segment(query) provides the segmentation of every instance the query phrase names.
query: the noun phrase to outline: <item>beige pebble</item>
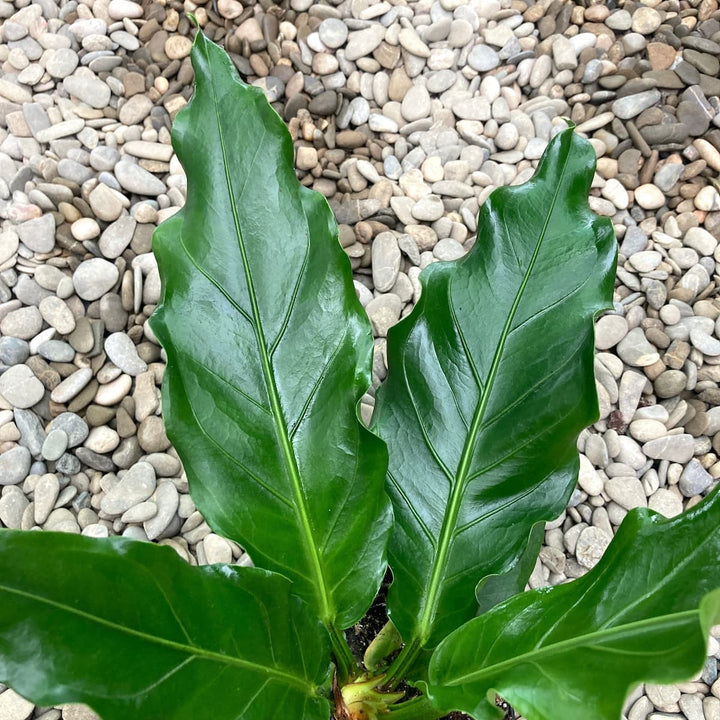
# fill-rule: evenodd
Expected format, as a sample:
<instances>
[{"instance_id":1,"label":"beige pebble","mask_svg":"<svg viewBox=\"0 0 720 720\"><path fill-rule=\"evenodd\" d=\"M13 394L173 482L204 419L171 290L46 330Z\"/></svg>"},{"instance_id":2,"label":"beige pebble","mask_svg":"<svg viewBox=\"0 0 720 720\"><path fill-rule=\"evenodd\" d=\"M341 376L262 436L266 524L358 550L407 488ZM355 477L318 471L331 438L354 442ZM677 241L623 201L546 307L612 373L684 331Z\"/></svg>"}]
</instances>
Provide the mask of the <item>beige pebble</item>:
<instances>
[{"instance_id":1,"label":"beige pebble","mask_svg":"<svg viewBox=\"0 0 720 720\"><path fill-rule=\"evenodd\" d=\"M666 200L664 193L655 185L649 183L637 187L634 194L636 203L645 210L652 210L660 208L665 204Z\"/></svg>"},{"instance_id":2,"label":"beige pebble","mask_svg":"<svg viewBox=\"0 0 720 720\"><path fill-rule=\"evenodd\" d=\"M99 236L100 232L100 228L96 220L92 218L81 218L72 223L70 230L74 238L82 242Z\"/></svg>"},{"instance_id":3,"label":"beige pebble","mask_svg":"<svg viewBox=\"0 0 720 720\"><path fill-rule=\"evenodd\" d=\"M129 393L132 383L132 378L128 375L123 374L115 380L107 384L100 386L97 391L93 400L97 404L105 406L110 406L118 403Z\"/></svg>"},{"instance_id":4,"label":"beige pebble","mask_svg":"<svg viewBox=\"0 0 720 720\"><path fill-rule=\"evenodd\" d=\"M182 59L189 56L192 46L192 40L186 36L178 35L173 35L165 42L165 53L171 60L176 59Z\"/></svg>"}]
</instances>

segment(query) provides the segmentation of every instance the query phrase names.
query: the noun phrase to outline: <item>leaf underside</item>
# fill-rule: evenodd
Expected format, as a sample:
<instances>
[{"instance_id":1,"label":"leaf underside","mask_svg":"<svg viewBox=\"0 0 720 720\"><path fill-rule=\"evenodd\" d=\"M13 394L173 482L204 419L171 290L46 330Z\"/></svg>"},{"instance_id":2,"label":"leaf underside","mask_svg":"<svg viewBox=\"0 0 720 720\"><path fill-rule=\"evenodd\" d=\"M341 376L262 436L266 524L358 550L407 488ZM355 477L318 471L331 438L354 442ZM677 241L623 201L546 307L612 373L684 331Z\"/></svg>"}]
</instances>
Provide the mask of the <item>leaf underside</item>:
<instances>
[{"instance_id":1,"label":"leaf underside","mask_svg":"<svg viewBox=\"0 0 720 720\"><path fill-rule=\"evenodd\" d=\"M1 530L0 535L0 679L39 706L81 701L93 707L106 720L194 720L211 717L215 720L266 720L295 717L305 720L328 720L330 703L318 693L329 683L329 645L326 631L305 604L290 595L291 582L264 570L223 565L190 567L172 549L123 538L96 540L68 534Z\"/></svg>"},{"instance_id":2,"label":"leaf underside","mask_svg":"<svg viewBox=\"0 0 720 720\"><path fill-rule=\"evenodd\" d=\"M386 567L384 551L391 519L390 505L382 485L388 456L383 443L359 422L355 406L371 382L372 338L370 324L354 292L349 261L337 239L337 226L324 198L300 185L294 174L292 140L283 122L267 102L260 89L243 84L226 53L197 32L191 56L195 73L195 95L175 119L172 143L188 177L188 197L184 209L157 228L153 241L164 286L161 302L150 322L168 357L163 390L163 414L169 436L183 460L195 502L214 530L242 544L257 565L282 573L294 582L293 591L309 602L326 624L348 627L364 614L378 589Z\"/></svg>"},{"instance_id":3,"label":"leaf underside","mask_svg":"<svg viewBox=\"0 0 720 720\"><path fill-rule=\"evenodd\" d=\"M716 491L703 502L671 520L640 508L629 513L598 565L585 576L565 585L531 591L517 596L455 631L436 648L429 667L429 694L440 709L466 711L477 720L498 720L497 712L486 698L490 691L498 693L529 720L619 720L628 689L641 682L669 683L685 679L701 668L706 656L706 640L711 626L720 622L720 492Z\"/></svg>"},{"instance_id":4,"label":"leaf underside","mask_svg":"<svg viewBox=\"0 0 720 720\"><path fill-rule=\"evenodd\" d=\"M576 439L580 430L596 419L598 411L593 372L593 317L611 302L617 248L610 220L591 213L586 200L596 163L592 147L569 129L560 132L550 143L534 177L525 185L495 189L480 211L477 244L464 259L429 266L421 276L424 291L414 311L390 331L388 338L388 378L379 392L372 428L387 442L391 459L386 483L397 518L388 549L395 580L388 597L389 614L406 640L432 648L442 637L476 614L475 586L485 577L505 572L517 562L536 523L551 520L563 510L576 481L578 466Z\"/></svg>"}]
</instances>

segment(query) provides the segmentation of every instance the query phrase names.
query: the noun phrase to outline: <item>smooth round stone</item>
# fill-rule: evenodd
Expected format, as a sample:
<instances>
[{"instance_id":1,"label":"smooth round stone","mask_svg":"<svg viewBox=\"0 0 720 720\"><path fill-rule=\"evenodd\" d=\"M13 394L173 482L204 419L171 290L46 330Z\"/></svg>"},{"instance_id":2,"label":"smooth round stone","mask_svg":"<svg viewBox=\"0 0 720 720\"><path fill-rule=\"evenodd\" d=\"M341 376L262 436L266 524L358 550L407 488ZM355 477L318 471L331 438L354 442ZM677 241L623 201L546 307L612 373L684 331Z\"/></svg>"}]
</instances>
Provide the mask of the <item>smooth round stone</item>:
<instances>
[{"instance_id":1,"label":"smooth round stone","mask_svg":"<svg viewBox=\"0 0 720 720\"><path fill-rule=\"evenodd\" d=\"M459 242L451 238L444 238L439 240L432 250L433 256L442 261L449 261L458 259L466 254L465 250Z\"/></svg>"},{"instance_id":2,"label":"smooth round stone","mask_svg":"<svg viewBox=\"0 0 720 720\"><path fill-rule=\"evenodd\" d=\"M672 518L682 513L683 509L682 499L674 492L665 488L660 488L649 498L648 507L652 510L659 513L668 518Z\"/></svg>"},{"instance_id":3,"label":"smooth round stone","mask_svg":"<svg viewBox=\"0 0 720 720\"><path fill-rule=\"evenodd\" d=\"M107 10L110 17L115 20L121 20L125 18L132 19L137 19L143 17L143 9L141 5L130 0L111 0L108 6Z\"/></svg>"},{"instance_id":4,"label":"smooth round stone","mask_svg":"<svg viewBox=\"0 0 720 720\"><path fill-rule=\"evenodd\" d=\"M49 432L43 443L41 452L44 459L51 461L56 461L64 454L68 447L68 435L64 430L56 429Z\"/></svg>"},{"instance_id":5,"label":"smooth round stone","mask_svg":"<svg viewBox=\"0 0 720 720\"><path fill-rule=\"evenodd\" d=\"M149 499L155 490L156 486L155 472L151 465L145 462L138 462L128 470L114 487L104 495L100 503L100 509L109 515L121 515L134 506Z\"/></svg>"},{"instance_id":6,"label":"smooth round stone","mask_svg":"<svg viewBox=\"0 0 720 720\"><path fill-rule=\"evenodd\" d=\"M30 452L25 446L17 446L5 452L0 455L0 486L9 485L15 485L21 482L26 478L30 468L31 462L31 457Z\"/></svg>"},{"instance_id":7,"label":"smooth round stone","mask_svg":"<svg viewBox=\"0 0 720 720\"><path fill-rule=\"evenodd\" d=\"M28 248L34 252L39 253L46 253L52 251L55 243L55 233L56 225L52 214L48 213L38 218L33 218L22 223L14 228L21 242Z\"/></svg>"},{"instance_id":8,"label":"smooth round stone","mask_svg":"<svg viewBox=\"0 0 720 720\"><path fill-rule=\"evenodd\" d=\"M160 452L167 450L171 445L166 435L162 418L154 415L145 418L141 423L138 429L137 437L141 448L147 453Z\"/></svg>"},{"instance_id":9,"label":"smooth round stone","mask_svg":"<svg viewBox=\"0 0 720 720\"><path fill-rule=\"evenodd\" d=\"M64 79L73 73L79 62L78 54L75 51L68 48L59 48L49 52L45 68L49 75L56 79Z\"/></svg>"},{"instance_id":10,"label":"smooth round stone","mask_svg":"<svg viewBox=\"0 0 720 720\"><path fill-rule=\"evenodd\" d=\"M590 526L583 529L578 538L575 549L575 554L579 564L587 568L592 568L599 562L612 539L608 533L600 528L594 526Z\"/></svg>"},{"instance_id":11,"label":"smooth round stone","mask_svg":"<svg viewBox=\"0 0 720 720\"><path fill-rule=\"evenodd\" d=\"M136 94L127 100L120 109L118 115L120 122L129 126L141 123L150 113L153 107L153 103L146 95L140 94Z\"/></svg>"},{"instance_id":12,"label":"smooth round stone","mask_svg":"<svg viewBox=\"0 0 720 720\"><path fill-rule=\"evenodd\" d=\"M68 335L75 329L76 323L75 318L72 312L65 302L60 298L53 296L44 298L40 303L39 308L41 314L47 323L56 330L61 335Z\"/></svg>"},{"instance_id":13,"label":"smooth round stone","mask_svg":"<svg viewBox=\"0 0 720 720\"><path fill-rule=\"evenodd\" d=\"M67 435L68 441L68 447L72 448L77 446L84 442L88 435L89 430L87 424L84 419L74 413L68 412L64 412L53 419L48 428L50 433L56 429L60 429Z\"/></svg>"},{"instance_id":14,"label":"smooth round stone","mask_svg":"<svg viewBox=\"0 0 720 720\"><path fill-rule=\"evenodd\" d=\"M683 391L687 384L687 376L679 370L666 370L657 377L653 383L655 392L659 398L671 398Z\"/></svg>"},{"instance_id":15,"label":"smooth round stone","mask_svg":"<svg viewBox=\"0 0 720 720\"><path fill-rule=\"evenodd\" d=\"M9 366L20 364L25 362L29 356L30 352L28 342L15 337L2 337L0 340L0 363Z\"/></svg>"},{"instance_id":16,"label":"smooth round stone","mask_svg":"<svg viewBox=\"0 0 720 720\"><path fill-rule=\"evenodd\" d=\"M700 255L707 256L713 255L718 244L718 240L705 229L698 227L693 227L688 229L683 239L683 244L697 251Z\"/></svg>"},{"instance_id":17,"label":"smooth round stone","mask_svg":"<svg viewBox=\"0 0 720 720\"><path fill-rule=\"evenodd\" d=\"M619 505L627 510L647 506L647 500L641 481L635 477L625 476L618 476L610 478L605 482L604 489L608 496Z\"/></svg>"},{"instance_id":18,"label":"smooth round stone","mask_svg":"<svg viewBox=\"0 0 720 720\"><path fill-rule=\"evenodd\" d=\"M228 542L223 538L210 532L203 540L203 547L206 559L208 564L224 563L228 564L232 562L232 549Z\"/></svg>"},{"instance_id":19,"label":"smooth round stone","mask_svg":"<svg viewBox=\"0 0 720 720\"><path fill-rule=\"evenodd\" d=\"M117 281L119 276L118 268L106 260L99 258L94 258L81 262L73 275L73 282L76 292L83 300L92 301L98 299L112 288Z\"/></svg>"},{"instance_id":20,"label":"smooth round stone","mask_svg":"<svg viewBox=\"0 0 720 720\"><path fill-rule=\"evenodd\" d=\"M51 393L51 401L62 404L68 402L72 399L89 383L92 378L92 370L89 368L80 368L65 379L54 388Z\"/></svg>"},{"instance_id":21,"label":"smooth round stone","mask_svg":"<svg viewBox=\"0 0 720 720\"><path fill-rule=\"evenodd\" d=\"M84 443L84 447L101 454L111 452L117 448L120 443L120 438L117 432L109 427L105 426L93 427Z\"/></svg>"},{"instance_id":22,"label":"smooth round stone","mask_svg":"<svg viewBox=\"0 0 720 720\"><path fill-rule=\"evenodd\" d=\"M91 192L88 198L91 208L98 218L107 222L111 222L118 219L122 213L124 206L122 196L115 190L109 187L104 183L99 183Z\"/></svg>"},{"instance_id":23,"label":"smooth round stone","mask_svg":"<svg viewBox=\"0 0 720 720\"><path fill-rule=\"evenodd\" d=\"M334 18L327 18L320 23L318 30L319 37L321 41L327 48L334 49L341 47L346 41L348 37L348 29L345 23L338 19Z\"/></svg>"},{"instance_id":24,"label":"smooth round stone","mask_svg":"<svg viewBox=\"0 0 720 720\"><path fill-rule=\"evenodd\" d=\"M648 183L640 186L636 188L634 194L635 200L640 207L647 210L653 210L661 208L665 204L666 200L665 194L656 186Z\"/></svg>"},{"instance_id":25,"label":"smooth round stone","mask_svg":"<svg viewBox=\"0 0 720 720\"><path fill-rule=\"evenodd\" d=\"M102 253L106 258L113 259L119 257L130 244L132 240L137 224L136 220L128 215L125 215L114 222L105 229L99 241L98 245Z\"/></svg>"},{"instance_id":26,"label":"smooth round stone","mask_svg":"<svg viewBox=\"0 0 720 720\"><path fill-rule=\"evenodd\" d=\"M116 366L129 375L135 376L146 371L147 367L146 363L138 356L136 346L127 334L120 332L115 332L107 337L104 345L105 351L108 357Z\"/></svg>"},{"instance_id":27,"label":"smooth round stone","mask_svg":"<svg viewBox=\"0 0 720 720\"><path fill-rule=\"evenodd\" d=\"M53 509L58 497L60 489L57 476L53 473L46 473L40 477L35 485L34 494L34 517L36 525L42 525L45 523Z\"/></svg>"},{"instance_id":28,"label":"smooth round stone","mask_svg":"<svg viewBox=\"0 0 720 720\"><path fill-rule=\"evenodd\" d=\"M696 208L706 212L714 212L720 210L720 195L714 187L709 185L704 187L698 192L693 201Z\"/></svg>"},{"instance_id":29,"label":"smooth round stone","mask_svg":"<svg viewBox=\"0 0 720 720\"><path fill-rule=\"evenodd\" d=\"M479 72L485 72L493 69L499 66L500 62L500 58L497 52L492 48L487 45L477 45L468 53L467 63L473 69Z\"/></svg>"},{"instance_id":30,"label":"smooth round stone","mask_svg":"<svg viewBox=\"0 0 720 720\"><path fill-rule=\"evenodd\" d=\"M159 483L153 499L157 506L157 514L153 517L143 523L143 528L149 540L157 539L166 529L175 516L179 506L180 497L176 487L172 481L167 480Z\"/></svg>"},{"instance_id":31,"label":"smooth round stone","mask_svg":"<svg viewBox=\"0 0 720 720\"><path fill-rule=\"evenodd\" d=\"M192 46L192 41L189 37L181 35L173 34L168 39L165 44L165 53L170 60L182 59L189 56Z\"/></svg>"},{"instance_id":32,"label":"smooth round stone","mask_svg":"<svg viewBox=\"0 0 720 720\"><path fill-rule=\"evenodd\" d=\"M657 420L649 419L639 419L631 422L628 429L632 437L640 442L646 442L663 436L667 434L667 428L663 423Z\"/></svg>"},{"instance_id":33,"label":"smooth round stone","mask_svg":"<svg viewBox=\"0 0 720 720\"><path fill-rule=\"evenodd\" d=\"M678 483L678 487L681 493L686 497L691 497L699 495L707 490L713 482L713 478L696 459L692 459L683 470Z\"/></svg>"},{"instance_id":34,"label":"smooth round stone","mask_svg":"<svg viewBox=\"0 0 720 720\"><path fill-rule=\"evenodd\" d=\"M633 367L645 367L654 364L659 358L659 352L647 340L641 328L634 328L617 344L617 354L625 363Z\"/></svg>"},{"instance_id":35,"label":"smooth round stone","mask_svg":"<svg viewBox=\"0 0 720 720\"><path fill-rule=\"evenodd\" d=\"M603 351L608 350L616 345L625 337L628 332L628 324L624 317L617 315L607 315L600 318L595 325L595 347L599 350Z\"/></svg>"},{"instance_id":36,"label":"smooth round stone","mask_svg":"<svg viewBox=\"0 0 720 720\"><path fill-rule=\"evenodd\" d=\"M115 380L99 387L93 401L99 405L110 406L117 404L127 395L130 390L132 383L131 377L127 374L123 374Z\"/></svg>"},{"instance_id":37,"label":"smooth round stone","mask_svg":"<svg viewBox=\"0 0 720 720\"><path fill-rule=\"evenodd\" d=\"M639 6L632 15L632 23L631 27L633 31L645 35L651 34L657 30L662 21L662 17L658 11L651 7Z\"/></svg>"},{"instance_id":38,"label":"smooth round stone","mask_svg":"<svg viewBox=\"0 0 720 720\"><path fill-rule=\"evenodd\" d=\"M109 103L111 96L111 89L107 84L98 78L89 70L81 68L76 75L70 75L63 80L63 85L66 91L77 99L93 108L100 109L105 108Z\"/></svg>"},{"instance_id":39,"label":"smooth round stone","mask_svg":"<svg viewBox=\"0 0 720 720\"><path fill-rule=\"evenodd\" d=\"M114 172L115 176L122 187L129 192L145 195L158 195L163 193L167 190L165 184L151 173L138 165L130 161L122 160L115 165Z\"/></svg>"},{"instance_id":40,"label":"smooth round stone","mask_svg":"<svg viewBox=\"0 0 720 720\"><path fill-rule=\"evenodd\" d=\"M80 218L71 225L71 232L74 237L81 242L89 240L99 236L100 232L100 228L96 220L92 218Z\"/></svg>"},{"instance_id":41,"label":"smooth round stone","mask_svg":"<svg viewBox=\"0 0 720 720\"><path fill-rule=\"evenodd\" d=\"M117 162L119 161L121 156L117 149L106 145L100 145L91 151L90 156L90 166L99 172L106 171L112 171Z\"/></svg>"},{"instance_id":42,"label":"smooth round stone","mask_svg":"<svg viewBox=\"0 0 720 720\"><path fill-rule=\"evenodd\" d=\"M157 514L158 510L157 503L150 501L145 501L131 508L121 516L121 521L125 523L142 523L152 518Z\"/></svg>"},{"instance_id":43,"label":"smooth round stone","mask_svg":"<svg viewBox=\"0 0 720 720\"><path fill-rule=\"evenodd\" d=\"M715 357L720 356L720 340L696 328L690 329L690 340L693 346L699 350L706 356Z\"/></svg>"},{"instance_id":44,"label":"smooth round stone","mask_svg":"<svg viewBox=\"0 0 720 720\"><path fill-rule=\"evenodd\" d=\"M417 220L424 222L433 222L443 216L444 212L444 204L440 197L431 194L423 197L414 204L411 210L412 216Z\"/></svg>"},{"instance_id":45,"label":"smooth round stone","mask_svg":"<svg viewBox=\"0 0 720 720\"><path fill-rule=\"evenodd\" d=\"M596 496L600 495L603 489L603 482L599 475L588 459L585 455L580 455L580 467L578 477L578 484L582 490L592 496Z\"/></svg>"},{"instance_id":46,"label":"smooth round stone","mask_svg":"<svg viewBox=\"0 0 720 720\"><path fill-rule=\"evenodd\" d=\"M495 143L498 149L503 150L511 150L515 148L519 139L519 134L517 128L511 123L504 123L499 129L495 139Z\"/></svg>"},{"instance_id":47,"label":"smooth round stone","mask_svg":"<svg viewBox=\"0 0 720 720\"><path fill-rule=\"evenodd\" d=\"M627 10L621 9L613 12L606 18L605 23L610 29L621 31L625 31L630 29L632 25L632 16Z\"/></svg>"},{"instance_id":48,"label":"smooth round stone","mask_svg":"<svg viewBox=\"0 0 720 720\"><path fill-rule=\"evenodd\" d=\"M413 85L408 91L403 99L401 106L401 112L403 116L409 123L426 117L430 114L431 106L431 99L428 91L424 85Z\"/></svg>"},{"instance_id":49,"label":"smooth round stone","mask_svg":"<svg viewBox=\"0 0 720 720\"><path fill-rule=\"evenodd\" d=\"M22 525L22 518L29 503L27 499L18 486L7 486L7 488L0 497L0 520L8 529L21 529Z\"/></svg>"},{"instance_id":50,"label":"smooth round stone","mask_svg":"<svg viewBox=\"0 0 720 720\"><path fill-rule=\"evenodd\" d=\"M641 252L633 254L629 259L630 264L639 272L650 272L656 269L662 260L662 255L656 251L641 251Z\"/></svg>"},{"instance_id":51,"label":"smooth round stone","mask_svg":"<svg viewBox=\"0 0 720 720\"><path fill-rule=\"evenodd\" d=\"M378 47L385 37L386 31L385 27L379 23L376 23L367 28L352 32L349 36L345 50L345 58L349 61L355 61L370 54Z\"/></svg>"},{"instance_id":52,"label":"smooth round stone","mask_svg":"<svg viewBox=\"0 0 720 720\"><path fill-rule=\"evenodd\" d=\"M8 403L17 408L29 408L37 404L43 397L45 390L44 386L27 365L19 364L7 369L0 377L0 393Z\"/></svg>"}]
</instances>

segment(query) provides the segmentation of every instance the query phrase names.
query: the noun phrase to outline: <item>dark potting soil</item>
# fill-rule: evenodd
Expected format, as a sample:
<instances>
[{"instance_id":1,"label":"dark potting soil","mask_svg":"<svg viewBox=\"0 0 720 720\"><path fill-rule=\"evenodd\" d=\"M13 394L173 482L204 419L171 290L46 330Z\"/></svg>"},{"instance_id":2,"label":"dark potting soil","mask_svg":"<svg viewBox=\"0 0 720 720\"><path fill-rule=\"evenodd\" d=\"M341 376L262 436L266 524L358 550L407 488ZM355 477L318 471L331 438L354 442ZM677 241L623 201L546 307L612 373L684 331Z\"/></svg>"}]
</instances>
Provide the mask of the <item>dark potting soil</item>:
<instances>
[{"instance_id":1,"label":"dark potting soil","mask_svg":"<svg viewBox=\"0 0 720 720\"><path fill-rule=\"evenodd\" d=\"M368 612L361 621L345 632L347 642L356 658L362 659L368 646L388 621L386 602L388 590L392 582L392 574L390 569L388 568L377 596ZM497 704L505 710L504 720L517 720L518 716L510 705L498 698ZM472 720L469 715L459 712L452 712L440 720ZM402 683L398 690L405 690L410 698L418 693L415 689Z\"/></svg>"}]
</instances>

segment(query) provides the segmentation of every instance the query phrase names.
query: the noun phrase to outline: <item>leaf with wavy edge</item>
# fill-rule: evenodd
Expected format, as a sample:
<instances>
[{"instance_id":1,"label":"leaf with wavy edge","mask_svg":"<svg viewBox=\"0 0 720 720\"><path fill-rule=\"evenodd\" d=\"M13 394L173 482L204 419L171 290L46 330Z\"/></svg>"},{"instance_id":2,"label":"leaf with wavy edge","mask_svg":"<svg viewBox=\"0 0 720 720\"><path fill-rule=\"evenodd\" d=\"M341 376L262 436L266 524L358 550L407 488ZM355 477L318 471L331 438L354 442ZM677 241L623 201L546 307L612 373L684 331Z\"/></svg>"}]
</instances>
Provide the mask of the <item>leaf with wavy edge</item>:
<instances>
[{"instance_id":1,"label":"leaf with wavy edge","mask_svg":"<svg viewBox=\"0 0 720 720\"><path fill-rule=\"evenodd\" d=\"M195 720L212 716L213 720L278 720L284 717L327 720L331 704L321 695L329 690L330 669L328 635L305 603L290 595L291 583L281 576L264 570L221 565L190 567L170 548L122 538L99 540L68 534L1 530L0 535L0 680L40 706L79 701L89 704L107 720Z\"/></svg>"},{"instance_id":2,"label":"leaf with wavy edge","mask_svg":"<svg viewBox=\"0 0 720 720\"><path fill-rule=\"evenodd\" d=\"M386 567L385 546L392 514L383 486L387 449L358 421L356 404L371 382L372 336L370 325L353 289L349 261L337 239L337 227L324 197L299 185L293 167L293 145L288 131L259 88L243 84L225 52L197 32L191 55L195 74L195 95L175 119L172 143L187 174L188 196L184 209L157 228L153 241L164 286L161 302L150 323L168 356L163 391L163 414L169 436L183 460L194 500L212 528L244 545L257 565L285 574L331 630L339 648L343 645L337 627L349 627L365 613L378 589Z\"/></svg>"},{"instance_id":3,"label":"leaf with wavy edge","mask_svg":"<svg viewBox=\"0 0 720 720\"><path fill-rule=\"evenodd\" d=\"M433 264L422 273L423 293L413 312L390 331L388 338L388 378L380 390L372 427L388 444L390 456L387 484L397 518L388 549L395 580L387 597L390 616L405 640L416 648L430 647L476 613L475 587L484 577L507 571L522 554L533 524L555 518L565 508L578 474L577 434L598 416L593 370L593 316L610 304L617 248L611 223L589 211L587 197L596 163L593 148L569 129L560 132L550 143L534 177L525 185L495 189L480 211L477 242L470 253L459 261Z\"/></svg>"},{"instance_id":4,"label":"leaf with wavy edge","mask_svg":"<svg viewBox=\"0 0 720 720\"><path fill-rule=\"evenodd\" d=\"M720 621L720 492L716 490L710 497L678 517L669 520L649 510L635 510L628 514L598 565L585 576L565 585L531 591L513 598L455 631L436 648L429 667L429 693L438 708L467 712L477 720L497 720L498 714L485 697L496 691L529 720L619 720L628 689L643 681L667 683L686 679L703 666L709 628Z\"/></svg>"}]
</instances>

